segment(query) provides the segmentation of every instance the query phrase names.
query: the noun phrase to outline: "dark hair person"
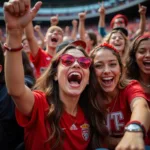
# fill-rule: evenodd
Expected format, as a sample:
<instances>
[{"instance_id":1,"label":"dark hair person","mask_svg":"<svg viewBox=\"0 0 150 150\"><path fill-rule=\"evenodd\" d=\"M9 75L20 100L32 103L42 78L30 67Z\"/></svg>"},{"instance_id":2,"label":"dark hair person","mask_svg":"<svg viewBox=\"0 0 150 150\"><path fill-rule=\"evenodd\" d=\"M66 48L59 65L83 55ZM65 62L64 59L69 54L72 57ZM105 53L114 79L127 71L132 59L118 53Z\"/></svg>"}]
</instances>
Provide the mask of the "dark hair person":
<instances>
[{"instance_id":1,"label":"dark hair person","mask_svg":"<svg viewBox=\"0 0 150 150\"><path fill-rule=\"evenodd\" d=\"M9 1L4 4L4 13L7 32L6 42L4 46L6 50L6 72L5 74L8 91L15 101L16 107L16 115L18 123L25 128L25 148L28 150L35 150L63 149L67 150L74 149L80 149L84 150L88 149L90 143L95 148L97 143L93 143L98 132L100 135L97 141L100 146L100 140L104 138L105 134L104 130L105 128L104 124L105 110L102 103L97 101L96 96L97 96L96 89L97 82L89 56L85 52L85 47L81 48L82 44L76 45L70 44L55 55L50 65L43 75L38 79L35 85L36 90L32 91L24 84L24 74L22 62L21 50L23 47L21 44L21 38L25 27L35 16L41 5L41 2L37 2L33 8L29 11L29 1L23 0L18 1ZM16 3L20 10L15 10ZM98 114L94 113L98 110Z\"/></svg>"},{"instance_id":2,"label":"dark hair person","mask_svg":"<svg viewBox=\"0 0 150 150\"><path fill-rule=\"evenodd\" d=\"M127 80L123 74L123 67L121 59L118 50L108 43L103 44L98 46L91 52L91 57L93 61L95 68L95 72L104 96L99 98L100 101L105 100L106 107L108 111L107 118L107 127L109 131L109 135L106 140L107 142L106 144L108 148L118 150L122 149L122 150L126 149L130 150L134 147L137 150L144 149L144 142L143 137L145 138L150 123L148 117L149 119L149 108L146 102L146 97L142 88L137 81L133 80L134 81ZM142 116L141 114L142 111Z\"/></svg>"},{"instance_id":3,"label":"dark hair person","mask_svg":"<svg viewBox=\"0 0 150 150\"><path fill-rule=\"evenodd\" d=\"M10 95L8 94L5 82L4 73L4 55L3 50L1 44L0 47L0 149L3 150L14 150L18 145L19 144L23 141L23 128L19 127L19 126L17 123L15 116L15 106L13 101Z\"/></svg>"},{"instance_id":4,"label":"dark hair person","mask_svg":"<svg viewBox=\"0 0 150 150\"><path fill-rule=\"evenodd\" d=\"M141 85L142 86L147 97L148 103L150 107L150 34L145 34L136 38L133 42L130 48L129 57L128 56L127 67L127 76L132 79L138 80ZM149 132L147 137L146 144L149 145L150 145L150 132Z\"/></svg>"}]
</instances>

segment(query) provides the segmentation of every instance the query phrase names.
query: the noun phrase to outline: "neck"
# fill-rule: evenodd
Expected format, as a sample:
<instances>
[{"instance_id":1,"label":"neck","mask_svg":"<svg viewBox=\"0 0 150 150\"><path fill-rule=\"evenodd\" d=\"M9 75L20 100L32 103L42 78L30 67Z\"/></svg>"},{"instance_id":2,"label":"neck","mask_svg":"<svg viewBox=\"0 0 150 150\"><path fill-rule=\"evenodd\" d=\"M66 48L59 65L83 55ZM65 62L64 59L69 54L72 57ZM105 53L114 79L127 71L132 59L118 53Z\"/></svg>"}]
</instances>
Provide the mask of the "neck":
<instances>
[{"instance_id":1,"label":"neck","mask_svg":"<svg viewBox=\"0 0 150 150\"><path fill-rule=\"evenodd\" d=\"M73 116L76 116L77 112L78 100L79 102L79 96L74 96L70 95L70 96L62 94L60 94L60 98L61 100L64 104L64 108L66 112Z\"/></svg>"},{"instance_id":2,"label":"neck","mask_svg":"<svg viewBox=\"0 0 150 150\"><path fill-rule=\"evenodd\" d=\"M56 52L55 50L56 49L52 47L48 47L47 46L46 51L49 55L54 56Z\"/></svg>"},{"instance_id":3,"label":"neck","mask_svg":"<svg viewBox=\"0 0 150 150\"><path fill-rule=\"evenodd\" d=\"M110 93L106 93L107 97L106 95L108 102L109 103L111 103L111 101L115 100L119 93L119 89L117 88L116 87L114 91Z\"/></svg>"},{"instance_id":4,"label":"neck","mask_svg":"<svg viewBox=\"0 0 150 150\"><path fill-rule=\"evenodd\" d=\"M141 74L139 81L143 87L150 88L150 75Z\"/></svg>"}]
</instances>

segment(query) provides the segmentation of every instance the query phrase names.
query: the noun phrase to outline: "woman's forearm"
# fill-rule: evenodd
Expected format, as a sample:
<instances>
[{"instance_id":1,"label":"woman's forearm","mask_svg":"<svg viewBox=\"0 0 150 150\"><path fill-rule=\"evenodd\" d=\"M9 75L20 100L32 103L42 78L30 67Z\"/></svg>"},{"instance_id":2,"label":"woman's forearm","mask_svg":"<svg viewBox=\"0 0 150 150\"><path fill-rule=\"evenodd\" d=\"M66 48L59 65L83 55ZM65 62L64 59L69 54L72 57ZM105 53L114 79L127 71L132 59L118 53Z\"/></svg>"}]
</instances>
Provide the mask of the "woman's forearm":
<instances>
[{"instance_id":1,"label":"woman's forearm","mask_svg":"<svg viewBox=\"0 0 150 150\"><path fill-rule=\"evenodd\" d=\"M19 96L22 92L25 86L24 85L24 72L22 62L22 56L21 51L15 52L10 52L6 51L5 66L5 78L9 94L13 95L14 96ZM17 30L7 31L7 36L6 43L8 47L13 48L19 48L21 45L22 35L23 31L21 30L19 30L15 29Z\"/></svg>"}]
</instances>

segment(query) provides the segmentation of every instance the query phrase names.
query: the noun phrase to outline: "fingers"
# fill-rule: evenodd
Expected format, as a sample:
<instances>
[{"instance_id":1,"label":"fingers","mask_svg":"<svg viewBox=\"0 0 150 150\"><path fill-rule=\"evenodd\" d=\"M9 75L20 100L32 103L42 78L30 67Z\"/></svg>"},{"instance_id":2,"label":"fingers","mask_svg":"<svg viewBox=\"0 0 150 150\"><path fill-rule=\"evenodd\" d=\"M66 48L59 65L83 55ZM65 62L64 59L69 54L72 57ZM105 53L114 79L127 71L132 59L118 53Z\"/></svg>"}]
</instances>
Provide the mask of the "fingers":
<instances>
[{"instance_id":1,"label":"fingers","mask_svg":"<svg viewBox=\"0 0 150 150\"><path fill-rule=\"evenodd\" d=\"M30 13L31 11L32 19L36 16L36 15L42 4L42 2L40 1L38 2L37 2L31 10Z\"/></svg>"},{"instance_id":2,"label":"fingers","mask_svg":"<svg viewBox=\"0 0 150 150\"><path fill-rule=\"evenodd\" d=\"M24 0L10 0L9 2L5 2L4 5L4 10L7 11L12 14L16 16L18 16L23 15L26 11L28 9L26 9L28 6L28 4L25 4Z\"/></svg>"},{"instance_id":3,"label":"fingers","mask_svg":"<svg viewBox=\"0 0 150 150\"><path fill-rule=\"evenodd\" d=\"M145 15L147 10L147 7L140 4L138 4L139 10L138 11L141 15Z\"/></svg>"}]
</instances>

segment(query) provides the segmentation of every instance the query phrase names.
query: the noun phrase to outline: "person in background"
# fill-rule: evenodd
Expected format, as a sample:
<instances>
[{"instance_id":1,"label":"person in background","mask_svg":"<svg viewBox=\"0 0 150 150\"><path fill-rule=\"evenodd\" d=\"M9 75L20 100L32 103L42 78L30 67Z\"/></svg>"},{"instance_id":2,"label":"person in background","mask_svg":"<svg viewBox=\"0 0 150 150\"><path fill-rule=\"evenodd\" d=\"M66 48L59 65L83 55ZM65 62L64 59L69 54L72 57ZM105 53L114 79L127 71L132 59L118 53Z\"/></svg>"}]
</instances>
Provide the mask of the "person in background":
<instances>
[{"instance_id":1,"label":"person in background","mask_svg":"<svg viewBox=\"0 0 150 150\"><path fill-rule=\"evenodd\" d=\"M4 56L2 47L0 44L0 149L3 150L14 150L22 141L23 143L23 136L24 136L23 132L23 128L20 127L17 123L15 116L15 105L10 95L8 94L5 81L4 72Z\"/></svg>"},{"instance_id":2,"label":"person in background","mask_svg":"<svg viewBox=\"0 0 150 150\"><path fill-rule=\"evenodd\" d=\"M107 118L107 127L109 131L109 135L106 139L106 144L107 148L111 149L120 150L130 150L134 149L139 150L144 149L144 139L149 128L150 123L149 119L150 113L148 105L146 101L146 97L142 88L139 83L135 80L127 80L123 74L123 65L118 50L108 43L104 43L94 48L90 55L94 63L95 71L103 96L99 97L99 101L105 101L105 104L108 111Z\"/></svg>"},{"instance_id":3,"label":"person in background","mask_svg":"<svg viewBox=\"0 0 150 150\"><path fill-rule=\"evenodd\" d=\"M130 48L129 57L128 56L127 67L127 75L130 79L134 79L139 81L140 85L142 86L147 97L148 103L150 107L150 34L143 34L135 39L132 44ZM150 145L150 132L149 130L148 136L146 142L147 145Z\"/></svg>"},{"instance_id":4,"label":"person in background","mask_svg":"<svg viewBox=\"0 0 150 150\"><path fill-rule=\"evenodd\" d=\"M140 19L139 28L136 32L131 38L132 39L133 39L138 36L143 34L145 30L146 22L146 15L147 7L145 6L143 6L139 4L139 10L138 10L140 15ZM118 27L121 27L127 29L128 21L127 17L125 15L121 14L118 14L114 16L111 21L110 24L111 29ZM105 28L105 16L106 14L104 5L102 2L102 4L98 11L100 15L99 16L98 31L101 36L104 37L107 35Z\"/></svg>"},{"instance_id":5,"label":"person in background","mask_svg":"<svg viewBox=\"0 0 150 150\"><path fill-rule=\"evenodd\" d=\"M98 131L101 138L95 139L100 143L105 136L104 128L106 128L104 124L105 114L105 110L102 102L98 102L96 98L97 96L96 85L98 85L93 69L91 60L85 51L86 44L80 41L78 46L76 45L70 44L63 49L54 56L52 61L45 73L37 80L35 87L36 90L31 91L28 87L24 85L24 74L22 62L21 49L22 49L21 42L23 31L27 24L34 18L42 3L38 1L30 11L29 6L29 1L24 0L16 1L4 2L4 13L7 32L7 43L5 43L6 55L6 61L5 74L8 91L13 98L16 105L16 115L18 123L25 128L25 148L28 150L39 150L60 149L70 150L71 149L79 149L85 150L89 148L90 141L93 141L92 147L96 147L94 141ZM19 11L15 11L16 2L19 9ZM99 110L99 114L96 116L94 112ZM101 107L97 107L97 103L101 103ZM85 45L82 49L80 45ZM93 128L93 124L97 127Z\"/></svg>"},{"instance_id":6,"label":"person in background","mask_svg":"<svg viewBox=\"0 0 150 150\"><path fill-rule=\"evenodd\" d=\"M36 31L38 35L39 39L38 42L39 46L43 49L45 49L44 35L43 34L41 30L41 26L39 25L35 25L34 27L34 31Z\"/></svg>"},{"instance_id":7,"label":"person in background","mask_svg":"<svg viewBox=\"0 0 150 150\"><path fill-rule=\"evenodd\" d=\"M115 28L107 35L103 39L102 43L106 42L112 45L118 50L122 60L124 66L126 66L126 62L129 50L129 41L127 37L128 37L128 33L126 29L120 27L116 27L118 28Z\"/></svg>"},{"instance_id":8,"label":"person in background","mask_svg":"<svg viewBox=\"0 0 150 150\"><path fill-rule=\"evenodd\" d=\"M40 47L39 46L37 41L34 35L34 30L33 26L32 21L26 26L25 30L25 34L28 41L31 52L30 59L31 61L34 65L36 72L36 78L41 77L39 76L43 73L50 63L52 58L55 54L56 52L55 50L57 46L58 45L63 41L63 37L64 33L62 29L58 26L53 25L50 27L48 29L46 33L44 41L45 41L46 50L44 50Z\"/></svg>"},{"instance_id":9,"label":"person in background","mask_svg":"<svg viewBox=\"0 0 150 150\"><path fill-rule=\"evenodd\" d=\"M92 31L90 31L86 32L85 30L85 26L86 12L82 12L78 14L79 18L79 25L78 30L80 37L80 39L85 41L87 45L86 50L87 53L91 53L90 52L97 44L97 38L96 34Z\"/></svg>"}]
</instances>

